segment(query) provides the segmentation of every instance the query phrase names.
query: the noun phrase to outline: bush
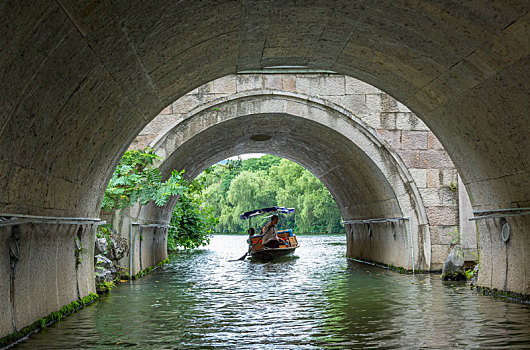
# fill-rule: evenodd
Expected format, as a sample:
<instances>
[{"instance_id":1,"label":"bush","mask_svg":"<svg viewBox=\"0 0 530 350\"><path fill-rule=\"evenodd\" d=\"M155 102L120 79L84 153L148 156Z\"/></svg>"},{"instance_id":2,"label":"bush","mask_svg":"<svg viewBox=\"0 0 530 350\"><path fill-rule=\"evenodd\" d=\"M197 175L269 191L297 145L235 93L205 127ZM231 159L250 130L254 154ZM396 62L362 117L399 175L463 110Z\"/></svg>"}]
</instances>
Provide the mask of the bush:
<instances>
[{"instance_id":1,"label":"bush","mask_svg":"<svg viewBox=\"0 0 530 350\"><path fill-rule=\"evenodd\" d=\"M213 216L212 211L203 201L204 182L200 180L195 180L188 186L186 190L180 197L174 209L171 221L171 227L168 233L168 250L176 250L180 247L185 248L195 248L209 243L213 228L218 223L218 219Z\"/></svg>"}]
</instances>

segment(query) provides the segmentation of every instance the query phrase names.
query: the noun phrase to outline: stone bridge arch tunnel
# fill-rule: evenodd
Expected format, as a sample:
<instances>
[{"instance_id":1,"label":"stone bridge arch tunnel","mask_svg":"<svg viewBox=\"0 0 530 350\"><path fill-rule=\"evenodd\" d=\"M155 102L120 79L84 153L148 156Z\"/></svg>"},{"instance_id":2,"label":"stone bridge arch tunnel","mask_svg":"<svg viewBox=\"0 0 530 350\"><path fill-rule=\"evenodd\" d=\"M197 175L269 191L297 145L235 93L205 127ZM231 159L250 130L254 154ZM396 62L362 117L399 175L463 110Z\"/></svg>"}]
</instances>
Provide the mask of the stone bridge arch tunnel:
<instances>
[{"instance_id":1,"label":"stone bridge arch tunnel","mask_svg":"<svg viewBox=\"0 0 530 350\"><path fill-rule=\"evenodd\" d=\"M188 117L172 126L150 145L164 159L159 166L163 175L168 176L173 169L186 170L185 175L191 180L209 166L227 157L244 153L270 153L295 161L309 170L327 186L334 198L345 220L410 217L410 223L402 219L391 223L373 222L369 225L346 224L348 254L353 257L406 268L427 270L431 269L431 252L429 227L424 205L415 183L408 170L394 150L372 129L361 120L342 108L326 101L294 93L277 92L264 94L259 92L236 94L229 98L199 107ZM163 208L146 206L115 217L115 225L129 237L130 221L152 224L169 222L176 201L172 200ZM148 248L142 253L135 249L132 272L136 271L153 259L153 249ZM165 232L152 228L153 240L162 243ZM140 243L134 235L133 244L138 247ZM165 256L158 256L154 260L161 260ZM411 252L411 248L415 252L414 261ZM164 252L165 246L157 251Z\"/></svg>"},{"instance_id":2,"label":"stone bridge arch tunnel","mask_svg":"<svg viewBox=\"0 0 530 350\"><path fill-rule=\"evenodd\" d=\"M206 82L237 72L279 66L295 66L330 70L364 80L403 102L431 128L450 155L468 189L478 222L481 262L480 286L530 295L530 215L530 198L529 85L530 41L530 14L528 1L474 0L459 3L422 1L415 2L319 0L309 2L253 1L197 2L189 0L159 3L148 1L108 2L44 1L21 0L0 3L2 35L0 41L2 93L0 97L0 211L4 214L78 218L97 218L105 186L121 156L142 128L170 103ZM16 327L6 321L0 325L0 334L8 334L54 310L61 299L76 299L75 278L64 278L60 284L54 281L44 283L54 296L42 299L42 292L25 288L33 303L22 311L13 311L21 318ZM33 234L49 242L41 251L54 254L75 236L78 228L61 222L65 235L57 234L55 225L41 224L22 231L22 249L28 249ZM56 259L44 259L23 268L45 275L57 270ZM12 315L9 286L2 284L0 314ZM10 275L9 252L4 250L0 273L5 278ZM512 227L508 241L501 240L500 231L505 221ZM12 231L1 228L1 245L5 247ZM75 265L70 264L68 275L76 275ZM18 267L30 262L20 259Z\"/></svg>"}]
</instances>

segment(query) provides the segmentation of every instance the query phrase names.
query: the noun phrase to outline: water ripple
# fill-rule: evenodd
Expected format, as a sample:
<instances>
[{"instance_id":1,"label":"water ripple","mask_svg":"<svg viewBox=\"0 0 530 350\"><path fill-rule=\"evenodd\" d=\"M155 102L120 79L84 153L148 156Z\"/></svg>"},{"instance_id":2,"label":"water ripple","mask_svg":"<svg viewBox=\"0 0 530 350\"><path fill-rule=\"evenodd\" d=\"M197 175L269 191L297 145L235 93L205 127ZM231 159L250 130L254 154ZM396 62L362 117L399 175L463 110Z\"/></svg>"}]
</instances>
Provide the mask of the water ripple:
<instances>
[{"instance_id":1,"label":"water ripple","mask_svg":"<svg viewBox=\"0 0 530 350\"><path fill-rule=\"evenodd\" d=\"M530 343L530 307L476 294L463 284L443 284L437 275L419 275L414 278L371 266L347 261L344 257L346 240L341 236L303 236L295 257L265 264L248 261L230 261L241 256L246 249L244 236L216 236L208 248L174 253L170 264L137 281L122 285L94 306L88 307L18 346L22 348L41 349L59 348L64 349L112 349L129 347L163 349L366 349L376 348L397 349L424 349L527 348Z\"/></svg>"}]
</instances>

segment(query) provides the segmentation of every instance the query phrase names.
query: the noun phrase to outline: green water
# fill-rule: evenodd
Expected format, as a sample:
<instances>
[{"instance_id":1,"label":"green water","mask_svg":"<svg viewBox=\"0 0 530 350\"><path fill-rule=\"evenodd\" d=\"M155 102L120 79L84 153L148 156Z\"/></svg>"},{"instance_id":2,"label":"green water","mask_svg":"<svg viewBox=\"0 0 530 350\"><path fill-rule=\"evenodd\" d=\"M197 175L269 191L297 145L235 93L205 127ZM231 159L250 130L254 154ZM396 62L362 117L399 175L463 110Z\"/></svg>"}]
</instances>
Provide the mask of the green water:
<instances>
[{"instance_id":1,"label":"green water","mask_svg":"<svg viewBox=\"0 0 530 350\"><path fill-rule=\"evenodd\" d=\"M170 264L139 280L123 284L98 302L31 338L17 347L23 349L110 349L128 347L159 349L351 349L386 348L411 349L493 349L498 348L521 349L530 347L530 306L507 302L499 298L478 295L462 283L441 283L439 275L402 275L375 267L349 261L344 257L346 246L344 236L299 236L300 246L294 257L280 262L263 264L249 261L228 261L244 254L246 236L215 236L210 246L204 249L174 253Z\"/></svg>"}]
</instances>

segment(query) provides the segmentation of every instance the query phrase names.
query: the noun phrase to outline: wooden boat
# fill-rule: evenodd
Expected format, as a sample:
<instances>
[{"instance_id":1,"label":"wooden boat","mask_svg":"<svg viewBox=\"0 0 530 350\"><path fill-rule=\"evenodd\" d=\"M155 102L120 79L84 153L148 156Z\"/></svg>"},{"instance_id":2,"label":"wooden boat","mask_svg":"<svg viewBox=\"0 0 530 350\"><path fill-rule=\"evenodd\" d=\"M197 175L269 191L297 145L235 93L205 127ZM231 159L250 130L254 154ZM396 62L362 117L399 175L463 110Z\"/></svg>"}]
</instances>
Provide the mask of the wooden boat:
<instances>
[{"instance_id":1,"label":"wooden boat","mask_svg":"<svg viewBox=\"0 0 530 350\"><path fill-rule=\"evenodd\" d=\"M276 248L265 247L262 242L263 235L250 235L248 242L249 246L247 251L251 258L265 262L273 261L281 257L292 255L299 246L296 236L292 229L277 231L278 238L282 239L286 243ZM249 232L252 232L251 218L260 215L269 213L278 214L290 214L294 213L294 208L276 207L272 207L270 208L258 209L241 214L241 219L249 219Z\"/></svg>"},{"instance_id":2,"label":"wooden boat","mask_svg":"<svg viewBox=\"0 0 530 350\"><path fill-rule=\"evenodd\" d=\"M251 243L249 245L249 255L253 258L257 260L267 262L272 261L284 256L288 256L293 254L299 245L296 237L291 229L276 232L279 238L283 239L288 244L284 245L281 245L277 248L272 248L264 247L261 241L263 235L251 236L249 239Z\"/></svg>"}]
</instances>

